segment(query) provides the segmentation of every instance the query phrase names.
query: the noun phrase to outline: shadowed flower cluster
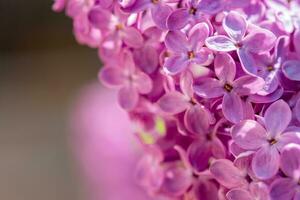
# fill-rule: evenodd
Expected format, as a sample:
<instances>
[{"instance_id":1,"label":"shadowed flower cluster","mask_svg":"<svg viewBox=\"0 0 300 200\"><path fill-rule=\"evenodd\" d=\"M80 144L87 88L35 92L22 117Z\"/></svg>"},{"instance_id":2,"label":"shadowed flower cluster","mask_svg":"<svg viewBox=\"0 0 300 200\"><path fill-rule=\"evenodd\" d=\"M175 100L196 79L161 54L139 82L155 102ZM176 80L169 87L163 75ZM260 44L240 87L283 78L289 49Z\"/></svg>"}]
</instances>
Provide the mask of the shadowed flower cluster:
<instances>
[{"instance_id":1,"label":"shadowed flower cluster","mask_svg":"<svg viewBox=\"0 0 300 200\"><path fill-rule=\"evenodd\" d=\"M98 55L104 65L98 76L102 83L119 91L118 100L121 107L126 110L136 128L135 134L144 151L135 171L137 183L142 186L150 198L157 200L300 200L300 0L111 0L56 0L53 6L54 11L64 11L73 20L74 34L78 42L98 50Z\"/></svg>"}]
</instances>

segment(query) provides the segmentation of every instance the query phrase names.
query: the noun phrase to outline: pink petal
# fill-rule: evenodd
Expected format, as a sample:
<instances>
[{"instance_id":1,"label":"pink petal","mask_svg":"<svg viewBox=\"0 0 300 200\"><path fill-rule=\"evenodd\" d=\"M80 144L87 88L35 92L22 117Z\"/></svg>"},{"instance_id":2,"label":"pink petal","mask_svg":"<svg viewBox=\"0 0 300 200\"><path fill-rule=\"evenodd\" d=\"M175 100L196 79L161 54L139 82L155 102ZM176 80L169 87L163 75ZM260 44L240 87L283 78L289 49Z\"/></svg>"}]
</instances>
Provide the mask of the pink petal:
<instances>
[{"instance_id":1,"label":"pink petal","mask_svg":"<svg viewBox=\"0 0 300 200\"><path fill-rule=\"evenodd\" d=\"M186 58L186 57L180 55L177 55L170 57L165 61L164 66L163 66L166 71L171 75L175 75L183 71L188 66L188 62Z\"/></svg>"},{"instance_id":2,"label":"pink petal","mask_svg":"<svg viewBox=\"0 0 300 200\"><path fill-rule=\"evenodd\" d=\"M188 108L189 104L189 103L184 95L178 92L174 91L172 92L170 92L161 97L158 102L157 101L159 107L165 112L172 114L176 114L182 112Z\"/></svg>"},{"instance_id":3,"label":"pink petal","mask_svg":"<svg viewBox=\"0 0 300 200\"><path fill-rule=\"evenodd\" d=\"M184 94L189 97L192 97L194 92L193 91L193 74L189 71L188 70L183 73L181 73L180 80L180 89L182 90L183 94Z\"/></svg>"},{"instance_id":4,"label":"pink petal","mask_svg":"<svg viewBox=\"0 0 300 200\"><path fill-rule=\"evenodd\" d=\"M97 28L101 29L102 30L107 30L108 28L108 23L110 22L112 15L110 12L98 6L99 7L95 7L89 11L88 16L88 18L91 24Z\"/></svg>"},{"instance_id":5,"label":"pink petal","mask_svg":"<svg viewBox=\"0 0 300 200\"><path fill-rule=\"evenodd\" d=\"M167 25L168 29L173 31L174 30L178 30L182 28L186 25L187 25L189 20L190 16L188 9L184 8L180 8L172 12L167 19Z\"/></svg>"},{"instance_id":6,"label":"pink petal","mask_svg":"<svg viewBox=\"0 0 300 200\"><path fill-rule=\"evenodd\" d=\"M225 93L222 103L222 110L224 115L226 119L233 123L237 123L241 121L244 117L243 108L243 103L240 97L236 93L232 92L230 93Z\"/></svg>"},{"instance_id":7,"label":"pink petal","mask_svg":"<svg viewBox=\"0 0 300 200\"><path fill-rule=\"evenodd\" d=\"M253 200L253 198L251 194L250 195L249 191L242 189L233 189L229 191L226 195L226 196L228 199L229 200Z\"/></svg>"},{"instance_id":8,"label":"pink petal","mask_svg":"<svg viewBox=\"0 0 300 200\"><path fill-rule=\"evenodd\" d=\"M184 122L187 129L193 133L198 134L206 134L208 130L209 126L211 122L211 117L209 112L201 105L195 105L188 109L187 110L184 117Z\"/></svg>"},{"instance_id":9,"label":"pink petal","mask_svg":"<svg viewBox=\"0 0 300 200\"><path fill-rule=\"evenodd\" d=\"M293 131L292 129L291 131L287 132L284 133L279 136L277 140L278 140L278 143L276 145L277 149L280 151L287 145L291 143L300 144L300 132L297 130Z\"/></svg>"},{"instance_id":10,"label":"pink petal","mask_svg":"<svg viewBox=\"0 0 300 200\"><path fill-rule=\"evenodd\" d=\"M248 99L250 102L257 103L270 103L275 101L279 99L283 94L283 89L282 87L278 87L274 92L268 95L264 96L256 94L254 95L250 95Z\"/></svg>"},{"instance_id":11,"label":"pink petal","mask_svg":"<svg viewBox=\"0 0 300 200\"><path fill-rule=\"evenodd\" d=\"M237 48L232 40L226 36L221 35L217 35L217 36L208 37L205 42L206 46L210 49L214 50L215 51L228 52L232 51L237 50Z\"/></svg>"},{"instance_id":12,"label":"pink petal","mask_svg":"<svg viewBox=\"0 0 300 200\"><path fill-rule=\"evenodd\" d=\"M137 105L139 98L139 96L137 90L131 86L129 86L121 88L118 94L118 100L121 107L126 110L131 110Z\"/></svg>"},{"instance_id":13,"label":"pink petal","mask_svg":"<svg viewBox=\"0 0 300 200\"><path fill-rule=\"evenodd\" d=\"M154 22L157 26L158 28L163 29L167 29L167 19L169 15L172 11L172 8L166 5L158 4L151 9L152 18Z\"/></svg>"},{"instance_id":14,"label":"pink petal","mask_svg":"<svg viewBox=\"0 0 300 200\"><path fill-rule=\"evenodd\" d=\"M294 110L296 117L300 123L300 99L299 99L296 104L294 108Z\"/></svg>"},{"instance_id":15,"label":"pink petal","mask_svg":"<svg viewBox=\"0 0 300 200\"><path fill-rule=\"evenodd\" d=\"M206 14L213 15L211 14L215 14L217 13L223 9L225 3L224 0L201 0L199 4L198 5L198 9L202 12Z\"/></svg>"},{"instance_id":16,"label":"pink petal","mask_svg":"<svg viewBox=\"0 0 300 200\"><path fill-rule=\"evenodd\" d=\"M245 73L252 75L256 75L257 73L257 69L255 61L251 53L245 48L242 48L238 49L237 53L243 69Z\"/></svg>"},{"instance_id":17,"label":"pink petal","mask_svg":"<svg viewBox=\"0 0 300 200\"><path fill-rule=\"evenodd\" d=\"M231 161L224 159L219 159L212 163L210 167L210 171L212 175L219 183L227 188L231 188L243 185L245 182L244 176L242 172L236 167L235 167Z\"/></svg>"},{"instance_id":18,"label":"pink petal","mask_svg":"<svg viewBox=\"0 0 300 200\"><path fill-rule=\"evenodd\" d=\"M149 74L153 73L157 68L158 66L158 54L156 48L150 45L146 45L140 49L136 50L133 54L135 63L140 69Z\"/></svg>"},{"instance_id":19,"label":"pink petal","mask_svg":"<svg viewBox=\"0 0 300 200\"><path fill-rule=\"evenodd\" d=\"M216 186L216 184L211 181L205 180L201 181L198 181L198 183L196 183L195 190L194 190L196 198L198 199L215 200L219 200L218 195L218 190Z\"/></svg>"},{"instance_id":20,"label":"pink petal","mask_svg":"<svg viewBox=\"0 0 300 200\"><path fill-rule=\"evenodd\" d=\"M232 11L224 18L223 23L223 27L229 37L235 41L240 42L243 38L246 32L247 28L247 23L244 17L238 13L233 11Z\"/></svg>"},{"instance_id":21,"label":"pink petal","mask_svg":"<svg viewBox=\"0 0 300 200\"><path fill-rule=\"evenodd\" d=\"M187 46L187 39L184 33L183 33L179 31L169 31L167 35L166 36L165 40L165 44L168 50L170 50L174 52L181 53L186 53L188 51Z\"/></svg>"},{"instance_id":22,"label":"pink petal","mask_svg":"<svg viewBox=\"0 0 300 200\"><path fill-rule=\"evenodd\" d=\"M129 46L129 47L138 48L142 47L144 42L143 38L141 34L136 28L132 27L126 27L125 29L124 27L122 34L122 38L125 44Z\"/></svg>"},{"instance_id":23,"label":"pink petal","mask_svg":"<svg viewBox=\"0 0 300 200\"><path fill-rule=\"evenodd\" d=\"M191 165L196 171L201 172L207 169L209 165L210 158L212 157L212 153L211 151L210 144L207 142L193 142L189 147L187 151L188 158Z\"/></svg>"},{"instance_id":24,"label":"pink petal","mask_svg":"<svg viewBox=\"0 0 300 200\"><path fill-rule=\"evenodd\" d=\"M294 179L295 180L299 180L300 176L300 157L297 155L300 155L300 145L298 144L291 143L287 145L282 149L281 154L280 166L282 170L285 174L286 175Z\"/></svg>"},{"instance_id":25,"label":"pink petal","mask_svg":"<svg viewBox=\"0 0 300 200\"><path fill-rule=\"evenodd\" d=\"M146 94L150 93L153 87L153 83L151 78L146 74L142 72L139 72L135 75L134 84L135 85L137 89L140 94Z\"/></svg>"},{"instance_id":26,"label":"pink petal","mask_svg":"<svg viewBox=\"0 0 300 200\"><path fill-rule=\"evenodd\" d=\"M270 189L270 196L272 200L292 200L295 193L296 187L297 186L295 182L291 181L293 180L289 178L278 178L271 184Z\"/></svg>"},{"instance_id":27,"label":"pink petal","mask_svg":"<svg viewBox=\"0 0 300 200\"><path fill-rule=\"evenodd\" d=\"M289 79L295 81L300 81L300 61L296 60L291 60L284 62L284 63L282 67L282 70L285 76Z\"/></svg>"},{"instance_id":28,"label":"pink petal","mask_svg":"<svg viewBox=\"0 0 300 200\"><path fill-rule=\"evenodd\" d=\"M134 3L129 3L132 5L125 7L127 8L123 8L124 11L128 13L134 12L135 13L145 10L150 7L152 3L151 2L150 0L135 0Z\"/></svg>"},{"instance_id":29,"label":"pink petal","mask_svg":"<svg viewBox=\"0 0 300 200\"><path fill-rule=\"evenodd\" d=\"M269 193L269 189L267 185L263 182L253 182L249 185L249 189L251 193L252 195L253 193L254 198L258 199L259 200L270 200Z\"/></svg>"},{"instance_id":30,"label":"pink petal","mask_svg":"<svg viewBox=\"0 0 300 200\"><path fill-rule=\"evenodd\" d=\"M278 150L273 146L265 145L257 151L254 155L252 162L252 169L256 177L263 180L269 179L275 176L279 170L279 166L280 158Z\"/></svg>"},{"instance_id":31,"label":"pink petal","mask_svg":"<svg viewBox=\"0 0 300 200\"><path fill-rule=\"evenodd\" d=\"M209 36L209 28L207 24L205 23L199 23L192 27L192 28L189 32L189 44L191 45L191 49L196 49L203 46L204 43L206 38Z\"/></svg>"},{"instance_id":32,"label":"pink petal","mask_svg":"<svg viewBox=\"0 0 300 200\"><path fill-rule=\"evenodd\" d=\"M250 150L254 150L259 148L265 144L266 144L267 140L266 136L266 130L257 122L253 120L245 120L233 126L231 133L232 137L232 138L237 145L244 149Z\"/></svg>"},{"instance_id":33,"label":"pink petal","mask_svg":"<svg viewBox=\"0 0 300 200\"><path fill-rule=\"evenodd\" d=\"M265 82L262 78L258 77L250 76L251 75L247 75L243 76L234 81L233 86L235 92L242 96L256 93L262 89L265 83Z\"/></svg>"},{"instance_id":34,"label":"pink petal","mask_svg":"<svg viewBox=\"0 0 300 200\"><path fill-rule=\"evenodd\" d=\"M297 44L300 44L300 29L299 28L295 30L293 39L293 43L297 53L298 53L299 56L300 54L300 46Z\"/></svg>"},{"instance_id":35,"label":"pink petal","mask_svg":"<svg viewBox=\"0 0 300 200\"><path fill-rule=\"evenodd\" d=\"M225 158L227 153L226 150L226 149L224 145L221 141L221 140L216 137L212 139L211 144L211 150L214 157L219 159L221 158Z\"/></svg>"},{"instance_id":36,"label":"pink petal","mask_svg":"<svg viewBox=\"0 0 300 200\"><path fill-rule=\"evenodd\" d=\"M206 48L202 48L201 50L197 52L194 59L192 60L196 63L200 65L206 65L207 62L210 62L210 59L214 58L213 57L213 55L210 50Z\"/></svg>"},{"instance_id":37,"label":"pink petal","mask_svg":"<svg viewBox=\"0 0 300 200\"><path fill-rule=\"evenodd\" d=\"M99 78L102 82L104 84L108 86L121 86L125 81L125 77L123 76L123 72L121 68L117 67L103 67L100 72L99 74Z\"/></svg>"},{"instance_id":38,"label":"pink petal","mask_svg":"<svg viewBox=\"0 0 300 200\"><path fill-rule=\"evenodd\" d=\"M275 45L276 40L276 36L271 32L270 31L265 29L262 29L258 31L254 31L250 33L244 38L243 43L244 48L245 48L251 52L256 53L261 53L270 51Z\"/></svg>"},{"instance_id":39,"label":"pink petal","mask_svg":"<svg viewBox=\"0 0 300 200\"><path fill-rule=\"evenodd\" d=\"M291 120L292 114L289 106L286 102L282 100L278 100L269 106L265 113L264 117L265 119L265 125L267 130L271 137L276 138L276 136L280 135L287 127L289 124Z\"/></svg>"},{"instance_id":40,"label":"pink petal","mask_svg":"<svg viewBox=\"0 0 300 200\"><path fill-rule=\"evenodd\" d=\"M231 56L227 53L220 53L216 55L214 62L214 69L217 77L221 80L229 83L233 81L235 77L236 73L236 67L235 62Z\"/></svg>"},{"instance_id":41,"label":"pink petal","mask_svg":"<svg viewBox=\"0 0 300 200\"><path fill-rule=\"evenodd\" d=\"M222 86L222 85L219 80L211 78L203 78L201 82L202 83L196 84L194 86L194 91L196 94L197 95L204 98L214 98L222 96L224 94L224 90Z\"/></svg>"}]
</instances>

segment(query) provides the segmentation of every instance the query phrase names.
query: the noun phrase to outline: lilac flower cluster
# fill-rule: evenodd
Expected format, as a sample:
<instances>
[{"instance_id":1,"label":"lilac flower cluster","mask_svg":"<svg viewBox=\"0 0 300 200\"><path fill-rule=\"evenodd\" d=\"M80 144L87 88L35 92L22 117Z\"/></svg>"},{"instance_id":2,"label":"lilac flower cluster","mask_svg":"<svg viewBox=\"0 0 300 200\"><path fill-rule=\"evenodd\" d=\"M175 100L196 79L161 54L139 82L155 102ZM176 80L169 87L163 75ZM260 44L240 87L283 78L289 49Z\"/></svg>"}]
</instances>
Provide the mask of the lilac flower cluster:
<instances>
[{"instance_id":1,"label":"lilac flower cluster","mask_svg":"<svg viewBox=\"0 0 300 200\"><path fill-rule=\"evenodd\" d=\"M114 0L56 0L52 8L57 11L66 10L67 15L74 20L74 33L79 43L98 49L99 55L104 64L99 74L102 84L119 89L118 102L129 114L136 127L136 134L145 149L144 156L138 164L136 171L137 182L155 199L194 200L300 200L300 0Z\"/></svg>"}]
</instances>

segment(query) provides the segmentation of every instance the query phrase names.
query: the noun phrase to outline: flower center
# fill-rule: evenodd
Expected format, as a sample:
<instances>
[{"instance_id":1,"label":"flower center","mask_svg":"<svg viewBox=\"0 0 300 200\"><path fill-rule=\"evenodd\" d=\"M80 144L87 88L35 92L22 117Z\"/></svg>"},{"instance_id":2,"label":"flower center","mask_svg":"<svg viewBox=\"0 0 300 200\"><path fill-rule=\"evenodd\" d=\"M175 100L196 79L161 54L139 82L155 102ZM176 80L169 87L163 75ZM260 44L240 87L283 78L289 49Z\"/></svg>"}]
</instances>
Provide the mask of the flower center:
<instances>
[{"instance_id":1,"label":"flower center","mask_svg":"<svg viewBox=\"0 0 300 200\"><path fill-rule=\"evenodd\" d=\"M188 51L187 55L188 53L188 58L191 59L195 58L195 55L193 51Z\"/></svg>"},{"instance_id":2,"label":"flower center","mask_svg":"<svg viewBox=\"0 0 300 200\"><path fill-rule=\"evenodd\" d=\"M270 72L274 70L274 66L270 65L271 66L267 66L267 70Z\"/></svg>"},{"instance_id":3,"label":"flower center","mask_svg":"<svg viewBox=\"0 0 300 200\"><path fill-rule=\"evenodd\" d=\"M227 83L224 85L224 87L225 91L230 92L232 91L233 87L233 86Z\"/></svg>"},{"instance_id":4,"label":"flower center","mask_svg":"<svg viewBox=\"0 0 300 200\"><path fill-rule=\"evenodd\" d=\"M193 97L190 99L190 103L193 105L196 105L197 103L196 99Z\"/></svg>"},{"instance_id":5,"label":"flower center","mask_svg":"<svg viewBox=\"0 0 300 200\"><path fill-rule=\"evenodd\" d=\"M118 24L115 26L116 30L122 30L123 29L123 25L119 23L120 24Z\"/></svg>"},{"instance_id":6,"label":"flower center","mask_svg":"<svg viewBox=\"0 0 300 200\"><path fill-rule=\"evenodd\" d=\"M193 7L191 7L189 11L189 12L191 15L195 15L197 11L197 9Z\"/></svg>"},{"instance_id":7,"label":"flower center","mask_svg":"<svg viewBox=\"0 0 300 200\"><path fill-rule=\"evenodd\" d=\"M273 138L271 139L268 140L268 141L270 145L273 145L277 143L277 140Z\"/></svg>"},{"instance_id":8,"label":"flower center","mask_svg":"<svg viewBox=\"0 0 300 200\"><path fill-rule=\"evenodd\" d=\"M152 0L150 1L154 4L158 4L159 2L159 0Z\"/></svg>"}]
</instances>

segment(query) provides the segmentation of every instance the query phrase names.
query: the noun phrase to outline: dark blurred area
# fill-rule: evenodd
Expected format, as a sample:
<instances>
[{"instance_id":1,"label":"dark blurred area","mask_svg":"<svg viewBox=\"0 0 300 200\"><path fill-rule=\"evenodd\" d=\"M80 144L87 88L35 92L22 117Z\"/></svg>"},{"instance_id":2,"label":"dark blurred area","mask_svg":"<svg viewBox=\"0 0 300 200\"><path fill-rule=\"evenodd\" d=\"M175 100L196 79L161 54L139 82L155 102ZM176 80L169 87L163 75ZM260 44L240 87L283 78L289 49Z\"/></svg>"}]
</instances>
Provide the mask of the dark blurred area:
<instances>
[{"instance_id":1,"label":"dark blurred area","mask_svg":"<svg viewBox=\"0 0 300 200\"><path fill-rule=\"evenodd\" d=\"M68 127L68 121L72 104L81 87L96 79L97 74L100 64L95 51L77 44L72 35L72 22L62 13L58 14L51 11L52 0L0 0L0 17L1 21L0 36L0 160L0 199L11 200L73 200L82 199L82 194L79 177L77 176L76 165L70 149Z\"/></svg>"}]
</instances>

